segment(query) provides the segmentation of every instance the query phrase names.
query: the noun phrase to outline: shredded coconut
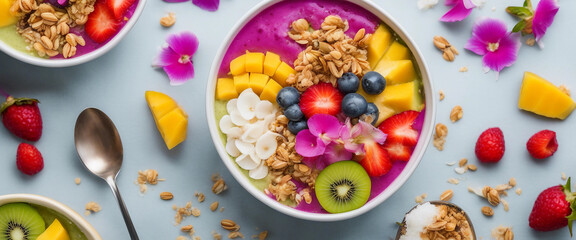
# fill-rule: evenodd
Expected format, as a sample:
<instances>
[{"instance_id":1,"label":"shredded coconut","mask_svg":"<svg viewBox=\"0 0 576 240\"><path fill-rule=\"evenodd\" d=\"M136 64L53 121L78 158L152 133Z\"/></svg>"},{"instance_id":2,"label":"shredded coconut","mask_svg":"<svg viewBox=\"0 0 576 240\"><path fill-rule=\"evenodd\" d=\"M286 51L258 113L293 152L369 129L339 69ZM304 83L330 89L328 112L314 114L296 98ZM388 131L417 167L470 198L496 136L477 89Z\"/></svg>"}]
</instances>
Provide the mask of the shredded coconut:
<instances>
[{"instance_id":1,"label":"shredded coconut","mask_svg":"<svg viewBox=\"0 0 576 240\"><path fill-rule=\"evenodd\" d=\"M406 231L405 235L401 236L400 239L401 240L421 239L420 233L423 232L425 227L433 223L434 223L435 218L439 213L438 207L428 202L418 206L406 215L405 219L406 227Z\"/></svg>"}]
</instances>

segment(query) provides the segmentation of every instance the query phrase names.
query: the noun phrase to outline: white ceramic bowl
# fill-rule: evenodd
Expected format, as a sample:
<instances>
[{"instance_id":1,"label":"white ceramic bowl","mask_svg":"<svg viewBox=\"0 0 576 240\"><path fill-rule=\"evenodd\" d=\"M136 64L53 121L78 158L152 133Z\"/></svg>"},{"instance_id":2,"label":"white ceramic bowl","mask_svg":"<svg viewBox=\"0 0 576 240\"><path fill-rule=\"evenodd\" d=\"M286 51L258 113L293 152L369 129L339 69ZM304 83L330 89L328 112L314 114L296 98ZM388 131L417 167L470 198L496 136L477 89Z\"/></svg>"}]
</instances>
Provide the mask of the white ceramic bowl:
<instances>
[{"instance_id":1,"label":"white ceramic bowl","mask_svg":"<svg viewBox=\"0 0 576 240\"><path fill-rule=\"evenodd\" d=\"M27 63L39 66L48 67L65 67L77 65L96 59L109 51L119 43L123 39L136 23L138 19L141 15L145 6L146 0L139 0L138 4L132 16L119 32L108 42L104 45L86 54L76 57L64 59L52 59L42 58L30 55L17 50L0 40L0 51L1 51L14 58Z\"/></svg>"},{"instance_id":2,"label":"white ceramic bowl","mask_svg":"<svg viewBox=\"0 0 576 240\"><path fill-rule=\"evenodd\" d=\"M411 175L419 164L428 145L432 134L435 116L435 105L433 88L430 80L428 68L420 51L411 37L407 35L406 31L383 9L369 0L349 0L364 8L378 17L386 24L404 41L411 51L416 61L417 66L422 76L423 87L425 98L426 109L424 122L419 141L415 148L410 160L397 178L382 192L377 196L358 209L344 213L330 214L305 212L282 204L267 196L253 185L245 175L241 173L235 162L227 153L219 135L219 128L214 113L215 91L219 68L225 54L233 39L246 23L263 10L283 0L265 0L257 5L246 14L232 29L219 49L212 65L207 86L206 105L207 119L211 136L213 141L220 156L226 166L237 181L251 194L256 198L274 209L291 216L303 219L317 221L337 221L352 218L367 212L385 201L403 185Z\"/></svg>"},{"instance_id":3,"label":"white ceramic bowl","mask_svg":"<svg viewBox=\"0 0 576 240\"><path fill-rule=\"evenodd\" d=\"M95 229L83 217L67 206L57 201L50 198L38 195L30 194L10 194L0 196L0 206L10 203L15 203L20 202L33 204L45 207L53 210L63 215L71 221L84 233L88 240L102 240L102 239Z\"/></svg>"}]
</instances>

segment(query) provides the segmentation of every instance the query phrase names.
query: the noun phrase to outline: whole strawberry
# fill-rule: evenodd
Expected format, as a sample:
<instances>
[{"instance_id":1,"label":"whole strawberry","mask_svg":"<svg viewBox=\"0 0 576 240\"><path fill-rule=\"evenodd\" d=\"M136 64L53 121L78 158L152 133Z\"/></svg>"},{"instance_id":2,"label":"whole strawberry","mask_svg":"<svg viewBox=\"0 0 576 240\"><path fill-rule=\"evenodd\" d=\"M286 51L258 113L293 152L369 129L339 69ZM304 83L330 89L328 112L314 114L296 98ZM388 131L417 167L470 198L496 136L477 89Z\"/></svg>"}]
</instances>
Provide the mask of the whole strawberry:
<instances>
[{"instance_id":1,"label":"whole strawberry","mask_svg":"<svg viewBox=\"0 0 576 240\"><path fill-rule=\"evenodd\" d=\"M576 206L575 202L576 196L570 189L571 183L570 177L564 186L560 185L554 186L547 189L540 193L535 202L531 213L529 217L529 226L534 229L540 231L552 231L569 225L570 234L572 235L572 221L576 219L576 212L574 211Z\"/></svg>"},{"instance_id":2,"label":"whole strawberry","mask_svg":"<svg viewBox=\"0 0 576 240\"><path fill-rule=\"evenodd\" d=\"M0 113L2 116L2 121L5 127L16 136L29 141L38 141L42 134L42 130L43 126L41 114L37 104L40 102L36 99L28 98L14 98L9 96L6 101L0 106Z\"/></svg>"},{"instance_id":3,"label":"whole strawberry","mask_svg":"<svg viewBox=\"0 0 576 240\"><path fill-rule=\"evenodd\" d=\"M475 153L478 159L482 162L497 162L501 160L504 154L505 150L505 143L503 133L498 127L494 127L486 130L480 135L477 141L475 149Z\"/></svg>"},{"instance_id":4,"label":"whole strawberry","mask_svg":"<svg viewBox=\"0 0 576 240\"><path fill-rule=\"evenodd\" d=\"M17 168L23 173L29 175L35 175L43 169L44 165L43 158L41 154L37 148L32 145L26 143L22 143L18 146L16 160Z\"/></svg>"}]
</instances>

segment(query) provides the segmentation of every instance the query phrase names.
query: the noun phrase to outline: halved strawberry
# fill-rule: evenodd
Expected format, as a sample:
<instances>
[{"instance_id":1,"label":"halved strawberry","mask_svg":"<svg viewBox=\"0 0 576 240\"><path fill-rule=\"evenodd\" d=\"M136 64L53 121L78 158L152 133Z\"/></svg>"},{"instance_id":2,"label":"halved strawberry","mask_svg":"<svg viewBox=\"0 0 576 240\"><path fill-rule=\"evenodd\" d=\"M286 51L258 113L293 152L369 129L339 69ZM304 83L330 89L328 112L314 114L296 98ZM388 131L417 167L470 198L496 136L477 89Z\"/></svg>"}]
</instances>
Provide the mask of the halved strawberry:
<instances>
[{"instance_id":1,"label":"halved strawberry","mask_svg":"<svg viewBox=\"0 0 576 240\"><path fill-rule=\"evenodd\" d=\"M543 159L551 156L557 151L558 147L558 143L556 139L556 132L549 130L543 130L533 135L528 141L527 144L527 149L530 154L533 157L537 159Z\"/></svg>"},{"instance_id":2,"label":"halved strawberry","mask_svg":"<svg viewBox=\"0 0 576 240\"><path fill-rule=\"evenodd\" d=\"M408 161L410 158L414 148L415 147L411 146L397 142L390 142L386 141L383 147L387 152L391 160L396 161Z\"/></svg>"},{"instance_id":3,"label":"halved strawberry","mask_svg":"<svg viewBox=\"0 0 576 240\"><path fill-rule=\"evenodd\" d=\"M411 127L413 123L420 113L416 111L406 111L395 115L385 120L380 124L378 128L383 132L387 134L386 142L390 142L399 143L403 144L407 146L413 146L417 144L418 138L418 131Z\"/></svg>"},{"instance_id":4,"label":"halved strawberry","mask_svg":"<svg viewBox=\"0 0 576 240\"><path fill-rule=\"evenodd\" d=\"M308 88L302 93L299 105L306 118L309 118L315 114L324 114L335 115L339 113L341 109L341 104L343 97L339 90L328 83L319 83Z\"/></svg>"},{"instance_id":5,"label":"halved strawberry","mask_svg":"<svg viewBox=\"0 0 576 240\"><path fill-rule=\"evenodd\" d=\"M371 141L364 144L365 155L360 163L371 177L376 177L381 176L389 172L392 168L392 164L385 149L383 149L381 145L376 142Z\"/></svg>"},{"instance_id":6,"label":"halved strawberry","mask_svg":"<svg viewBox=\"0 0 576 240\"><path fill-rule=\"evenodd\" d=\"M109 9L113 12L115 19L120 20L122 20L126 11L137 1L135 0L107 0L107 5Z\"/></svg>"},{"instance_id":7,"label":"halved strawberry","mask_svg":"<svg viewBox=\"0 0 576 240\"><path fill-rule=\"evenodd\" d=\"M102 43L110 39L120 30L121 26L121 21L115 19L114 14L105 4L100 2L94 6L94 10L89 16L88 14L88 19L85 25L85 30L88 36L93 40L98 43Z\"/></svg>"}]
</instances>

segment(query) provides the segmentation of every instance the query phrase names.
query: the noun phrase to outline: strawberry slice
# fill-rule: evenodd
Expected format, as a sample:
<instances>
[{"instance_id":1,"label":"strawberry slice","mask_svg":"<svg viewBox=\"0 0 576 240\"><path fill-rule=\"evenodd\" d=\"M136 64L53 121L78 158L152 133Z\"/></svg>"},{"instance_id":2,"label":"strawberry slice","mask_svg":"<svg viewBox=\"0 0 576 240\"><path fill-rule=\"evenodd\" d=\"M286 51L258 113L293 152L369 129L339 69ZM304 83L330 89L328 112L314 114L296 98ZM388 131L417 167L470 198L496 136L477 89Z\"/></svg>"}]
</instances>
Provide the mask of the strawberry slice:
<instances>
[{"instance_id":1,"label":"strawberry slice","mask_svg":"<svg viewBox=\"0 0 576 240\"><path fill-rule=\"evenodd\" d=\"M380 124L378 128L383 132L387 134L386 142L399 143L403 144L407 146L415 146L418 140L418 131L411 127L413 123L420 113L416 111L406 111L395 115L387 119Z\"/></svg>"},{"instance_id":2,"label":"strawberry slice","mask_svg":"<svg viewBox=\"0 0 576 240\"><path fill-rule=\"evenodd\" d=\"M94 6L94 10L88 17L88 19L85 25L85 30L88 36L93 40L98 43L102 43L110 39L120 30L121 26L121 21L114 19L114 13L107 7L105 3L98 3Z\"/></svg>"},{"instance_id":3,"label":"strawberry slice","mask_svg":"<svg viewBox=\"0 0 576 240\"><path fill-rule=\"evenodd\" d=\"M387 152L391 160L396 161L409 161L410 158L413 151L413 146L409 146L398 142L385 142L384 146L383 147Z\"/></svg>"},{"instance_id":4,"label":"strawberry slice","mask_svg":"<svg viewBox=\"0 0 576 240\"><path fill-rule=\"evenodd\" d=\"M385 149L383 149L381 145L375 142L368 142L364 144L365 155L364 158L359 162L364 168L367 172L369 176L374 177L382 176L390 171L392 167L392 164Z\"/></svg>"},{"instance_id":5,"label":"strawberry slice","mask_svg":"<svg viewBox=\"0 0 576 240\"><path fill-rule=\"evenodd\" d=\"M531 137L527 143L527 149L530 154L533 157L537 159L543 159L551 156L557 151L558 147L558 143L556 139L556 132L549 130L542 130Z\"/></svg>"},{"instance_id":6,"label":"strawberry slice","mask_svg":"<svg viewBox=\"0 0 576 240\"><path fill-rule=\"evenodd\" d=\"M112 11L116 20L122 20L124 15L129 8L137 1L135 0L107 0L107 4L108 8Z\"/></svg>"},{"instance_id":7,"label":"strawberry slice","mask_svg":"<svg viewBox=\"0 0 576 240\"><path fill-rule=\"evenodd\" d=\"M328 83L319 83L308 88L302 93L300 103L299 103L301 110L307 119L316 114L324 114L335 115L339 113L341 109L341 103L344 96L334 87Z\"/></svg>"}]
</instances>

